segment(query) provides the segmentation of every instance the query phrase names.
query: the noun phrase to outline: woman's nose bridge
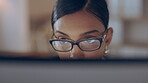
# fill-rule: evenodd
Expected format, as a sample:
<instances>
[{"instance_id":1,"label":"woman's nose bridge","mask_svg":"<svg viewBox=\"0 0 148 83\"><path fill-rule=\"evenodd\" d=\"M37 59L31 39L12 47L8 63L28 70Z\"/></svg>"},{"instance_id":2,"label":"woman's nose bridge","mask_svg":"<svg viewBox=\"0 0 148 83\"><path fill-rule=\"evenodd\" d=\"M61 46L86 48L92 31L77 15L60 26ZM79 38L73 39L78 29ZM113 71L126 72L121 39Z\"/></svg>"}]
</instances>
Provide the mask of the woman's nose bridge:
<instances>
[{"instance_id":1,"label":"woman's nose bridge","mask_svg":"<svg viewBox=\"0 0 148 83\"><path fill-rule=\"evenodd\" d=\"M74 42L73 45L73 46L77 45L78 47L78 42Z\"/></svg>"},{"instance_id":2,"label":"woman's nose bridge","mask_svg":"<svg viewBox=\"0 0 148 83\"><path fill-rule=\"evenodd\" d=\"M72 51L74 48L75 47L76 47L81 50L79 47L79 46L78 42L74 42L73 45Z\"/></svg>"},{"instance_id":3,"label":"woman's nose bridge","mask_svg":"<svg viewBox=\"0 0 148 83\"><path fill-rule=\"evenodd\" d=\"M83 57L84 56L82 50L77 46L79 45L74 45L72 51L71 49L70 55L73 59L74 57L78 58Z\"/></svg>"}]
</instances>

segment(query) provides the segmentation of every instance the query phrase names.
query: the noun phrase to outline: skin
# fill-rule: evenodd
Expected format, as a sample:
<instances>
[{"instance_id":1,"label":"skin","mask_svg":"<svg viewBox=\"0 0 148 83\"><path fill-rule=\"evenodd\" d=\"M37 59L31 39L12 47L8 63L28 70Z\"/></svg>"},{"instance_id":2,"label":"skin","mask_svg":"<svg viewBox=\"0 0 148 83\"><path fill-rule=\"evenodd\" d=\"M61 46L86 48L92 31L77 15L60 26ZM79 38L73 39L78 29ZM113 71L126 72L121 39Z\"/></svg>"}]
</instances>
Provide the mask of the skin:
<instances>
[{"instance_id":1,"label":"skin","mask_svg":"<svg viewBox=\"0 0 148 83\"><path fill-rule=\"evenodd\" d=\"M59 39L63 38L66 39L70 40L74 42L76 42L85 39L93 37L100 38L102 37L102 34L105 30L105 28L101 22L97 17L90 13L83 10L72 14L66 15L57 20L54 25L54 35L55 33L54 39L56 39L55 36ZM109 28L106 33L106 35L105 39L102 44L101 48L95 51L88 52L80 50L78 46L76 45L74 45L73 49L69 52L57 52L60 59L98 59L104 56L105 47L108 46L109 46L110 43L112 38L113 30L112 28Z\"/></svg>"}]
</instances>

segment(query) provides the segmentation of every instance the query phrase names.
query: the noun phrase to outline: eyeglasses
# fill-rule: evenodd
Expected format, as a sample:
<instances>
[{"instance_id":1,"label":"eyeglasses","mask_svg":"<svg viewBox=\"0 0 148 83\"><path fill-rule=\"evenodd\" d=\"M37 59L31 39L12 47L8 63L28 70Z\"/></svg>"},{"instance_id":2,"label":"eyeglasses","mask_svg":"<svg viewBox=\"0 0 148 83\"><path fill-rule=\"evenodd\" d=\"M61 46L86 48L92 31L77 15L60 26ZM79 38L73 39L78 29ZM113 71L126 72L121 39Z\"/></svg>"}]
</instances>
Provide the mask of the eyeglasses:
<instances>
[{"instance_id":1,"label":"eyeglasses","mask_svg":"<svg viewBox=\"0 0 148 83\"><path fill-rule=\"evenodd\" d=\"M68 52L72 50L74 45L76 45L83 51L89 51L87 52L94 51L100 49L101 46L103 41L104 41L104 38L87 38L89 39L85 39L77 42L73 42L65 39L50 40L50 43L54 49L55 50L61 52Z\"/></svg>"}]
</instances>

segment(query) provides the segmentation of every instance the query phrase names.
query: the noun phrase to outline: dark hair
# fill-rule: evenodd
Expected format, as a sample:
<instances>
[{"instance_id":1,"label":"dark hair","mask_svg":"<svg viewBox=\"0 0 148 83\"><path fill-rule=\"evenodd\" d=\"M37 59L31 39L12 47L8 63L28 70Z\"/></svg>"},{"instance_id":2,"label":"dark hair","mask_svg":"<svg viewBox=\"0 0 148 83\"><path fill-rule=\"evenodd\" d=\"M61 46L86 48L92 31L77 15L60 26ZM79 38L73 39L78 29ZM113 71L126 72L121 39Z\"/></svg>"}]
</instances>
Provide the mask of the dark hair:
<instances>
[{"instance_id":1,"label":"dark hair","mask_svg":"<svg viewBox=\"0 0 148 83\"><path fill-rule=\"evenodd\" d=\"M51 20L53 31L54 29L54 23L60 18L68 14L71 14L81 10L87 10L85 11L89 12L98 17L103 24L105 28L106 29L107 29L109 20L109 13L106 1L104 0L57 0L57 1L52 14L52 18Z\"/></svg>"}]
</instances>

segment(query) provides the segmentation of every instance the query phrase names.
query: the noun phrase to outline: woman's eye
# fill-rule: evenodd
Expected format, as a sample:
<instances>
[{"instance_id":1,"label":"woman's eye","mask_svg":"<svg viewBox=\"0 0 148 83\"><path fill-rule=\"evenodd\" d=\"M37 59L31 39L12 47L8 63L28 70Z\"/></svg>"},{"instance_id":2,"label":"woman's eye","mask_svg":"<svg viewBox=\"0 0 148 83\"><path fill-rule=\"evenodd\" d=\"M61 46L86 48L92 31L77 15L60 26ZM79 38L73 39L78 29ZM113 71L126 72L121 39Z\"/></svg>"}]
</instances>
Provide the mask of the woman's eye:
<instances>
[{"instance_id":1,"label":"woman's eye","mask_svg":"<svg viewBox=\"0 0 148 83\"><path fill-rule=\"evenodd\" d=\"M84 38L86 39L97 38L96 36L88 36L86 37Z\"/></svg>"},{"instance_id":2,"label":"woman's eye","mask_svg":"<svg viewBox=\"0 0 148 83\"><path fill-rule=\"evenodd\" d=\"M65 38L58 38L61 39L67 39Z\"/></svg>"},{"instance_id":3,"label":"woman's eye","mask_svg":"<svg viewBox=\"0 0 148 83\"><path fill-rule=\"evenodd\" d=\"M89 37L87 38L86 39L86 40L95 38L97 37Z\"/></svg>"},{"instance_id":4,"label":"woman's eye","mask_svg":"<svg viewBox=\"0 0 148 83\"><path fill-rule=\"evenodd\" d=\"M59 39L66 39L68 38L60 37L56 37Z\"/></svg>"},{"instance_id":5,"label":"woman's eye","mask_svg":"<svg viewBox=\"0 0 148 83\"><path fill-rule=\"evenodd\" d=\"M96 42L96 40L88 40L88 44L89 42L91 44Z\"/></svg>"},{"instance_id":6,"label":"woman's eye","mask_svg":"<svg viewBox=\"0 0 148 83\"><path fill-rule=\"evenodd\" d=\"M64 40L70 40L67 38L60 37L60 38L57 39Z\"/></svg>"}]
</instances>

